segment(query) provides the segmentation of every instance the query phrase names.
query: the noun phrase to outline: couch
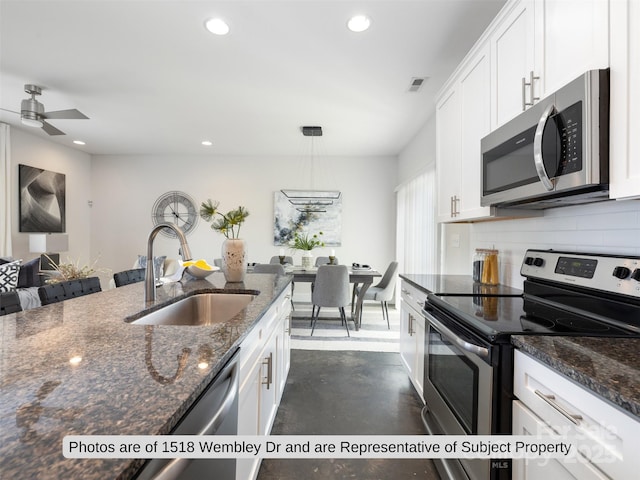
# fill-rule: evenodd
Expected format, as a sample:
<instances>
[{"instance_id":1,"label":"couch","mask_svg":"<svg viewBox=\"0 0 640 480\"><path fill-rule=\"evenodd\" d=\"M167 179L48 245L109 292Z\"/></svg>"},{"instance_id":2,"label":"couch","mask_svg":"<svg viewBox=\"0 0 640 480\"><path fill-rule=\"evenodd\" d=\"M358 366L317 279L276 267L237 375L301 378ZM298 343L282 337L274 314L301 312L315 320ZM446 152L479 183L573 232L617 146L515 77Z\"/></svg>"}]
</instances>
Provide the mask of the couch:
<instances>
[{"instance_id":1,"label":"couch","mask_svg":"<svg viewBox=\"0 0 640 480\"><path fill-rule=\"evenodd\" d=\"M33 259L22 263L21 262L16 286L7 288L14 290L19 295L21 308L24 310L41 306L41 302L38 293L38 288L44 284L44 280L43 276L40 272L40 256ZM0 266L14 262L14 259L6 257L0 258Z\"/></svg>"}]
</instances>

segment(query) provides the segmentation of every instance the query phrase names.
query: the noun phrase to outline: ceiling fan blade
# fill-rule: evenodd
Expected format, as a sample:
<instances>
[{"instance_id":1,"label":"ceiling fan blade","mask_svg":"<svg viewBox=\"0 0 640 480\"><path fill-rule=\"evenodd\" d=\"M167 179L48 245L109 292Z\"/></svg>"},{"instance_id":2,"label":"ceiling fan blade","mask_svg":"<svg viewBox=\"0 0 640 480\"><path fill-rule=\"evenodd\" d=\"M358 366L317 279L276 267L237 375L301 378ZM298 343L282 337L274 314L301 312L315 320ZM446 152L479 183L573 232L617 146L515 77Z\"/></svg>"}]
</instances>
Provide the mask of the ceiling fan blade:
<instances>
[{"instance_id":1,"label":"ceiling fan blade","mask_svg":"<svg viewBox=\"0 0 640 480\"><path fill-rule=\"evenodd\" d=\"M3 108L0 108L0 110L8 112L13 113L20 115L20 112L7 109Z\"/></svg>"},{"instance_id":2,"label":"ceiling fan blade","mask_svg":"<svg viewBox=\"0 0 640 480\"><path fill-rule=\"evenodd\" d=\"M43 121L43 125L42 128L47 134L52 135L66 135L65 133L48 123Z\"/></svg>"},{"instance_id":3,"label":"ceiling fan blade","mask_svg":"<svg viewBox=\"0 0 640 480\"><path fill-rule=\"evenodd\" d=\"M62 110L58 111L46 112L43 115L44 118L49 119L88 119L88 117L76 109L71 109L67 110Z\"/></svg>"}]
</instances>

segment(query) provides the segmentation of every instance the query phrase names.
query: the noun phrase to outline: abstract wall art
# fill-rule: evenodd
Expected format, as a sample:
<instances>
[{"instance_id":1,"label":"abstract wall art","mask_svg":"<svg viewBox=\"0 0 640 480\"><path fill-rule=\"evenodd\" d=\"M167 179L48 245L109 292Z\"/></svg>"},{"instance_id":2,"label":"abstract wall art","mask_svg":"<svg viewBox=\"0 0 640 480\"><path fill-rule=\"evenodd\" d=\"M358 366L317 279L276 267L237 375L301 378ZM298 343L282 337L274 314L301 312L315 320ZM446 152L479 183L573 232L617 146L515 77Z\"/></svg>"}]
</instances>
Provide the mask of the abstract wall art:
<instances>
[{"instance_id":1,"label":"abstract wall art","mask_svg":"<svg viewBox=\"0 0 640 480\"><path fill-rule=\"evenodd\" d=\"M66 193L65 188L65 175L50 171L25 165L19 165L19 190L20 200L19 205L20 215L19 228L20 232L64 233L66 231L65 208Z\"/></svg>"},{"instance_id":2,"label":"abstract wall art","mask_svg":"<svg viewBox=\"0 0 640 480\"><path fill-rule=\"evenodd\" d=\"M274 193L274 245L287 245L296 233L313 235L322 232L322 239L326 246L341 246L341 231L342 197L341 192L337 191L303 190L291 190L283 189Z\"/></svg>"}]
</instances>

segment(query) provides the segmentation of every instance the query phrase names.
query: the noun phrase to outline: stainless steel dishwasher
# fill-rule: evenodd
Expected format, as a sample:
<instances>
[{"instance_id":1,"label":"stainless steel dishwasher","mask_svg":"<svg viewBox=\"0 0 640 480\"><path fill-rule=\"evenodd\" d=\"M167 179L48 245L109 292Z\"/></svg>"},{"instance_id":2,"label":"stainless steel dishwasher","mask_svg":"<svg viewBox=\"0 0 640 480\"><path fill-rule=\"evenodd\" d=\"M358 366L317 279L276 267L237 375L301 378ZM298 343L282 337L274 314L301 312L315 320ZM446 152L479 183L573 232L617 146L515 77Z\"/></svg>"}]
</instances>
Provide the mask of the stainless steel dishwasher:
<instances>
[{"instance_id":1,"label":"stainless steel dishwasher","mask_svg":"<svg viewBox=\"0 0 640 480\"><path fill-rule=\"evenodd\" d=\"M176 435L237 435L238 415L239 362L239 355L237 351L221 371L180 421L171 434ZM236 464L236 459L200 459L179 458L175 459L152 459L145 464L135 478L139 480L202 480L206 479L227 480L235 480Z\"/></svg>"}]
</instances>

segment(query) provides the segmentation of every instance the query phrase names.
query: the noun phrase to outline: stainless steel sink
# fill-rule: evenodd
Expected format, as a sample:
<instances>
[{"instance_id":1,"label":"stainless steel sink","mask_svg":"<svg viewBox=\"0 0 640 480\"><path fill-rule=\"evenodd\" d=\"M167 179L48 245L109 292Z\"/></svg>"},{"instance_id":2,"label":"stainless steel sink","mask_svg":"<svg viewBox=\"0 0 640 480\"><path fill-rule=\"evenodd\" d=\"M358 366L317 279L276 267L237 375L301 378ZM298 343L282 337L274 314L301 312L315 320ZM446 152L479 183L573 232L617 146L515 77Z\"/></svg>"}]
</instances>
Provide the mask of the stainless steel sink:
<instances>
[{"instance_id":1,"label":"stainless steel sink","mask_svg":"<svg viewBox=\"0 0 640 480\"><path fill-rule=\"evenodd\" d=\"M254 300L256 295L240 293L236 294L224 293L203 293L190 296L136 319L125 319L128 323L139 325L170 325L193 326L205 326L227 321L232 318Z\"/></svg>"}]
</instances>

